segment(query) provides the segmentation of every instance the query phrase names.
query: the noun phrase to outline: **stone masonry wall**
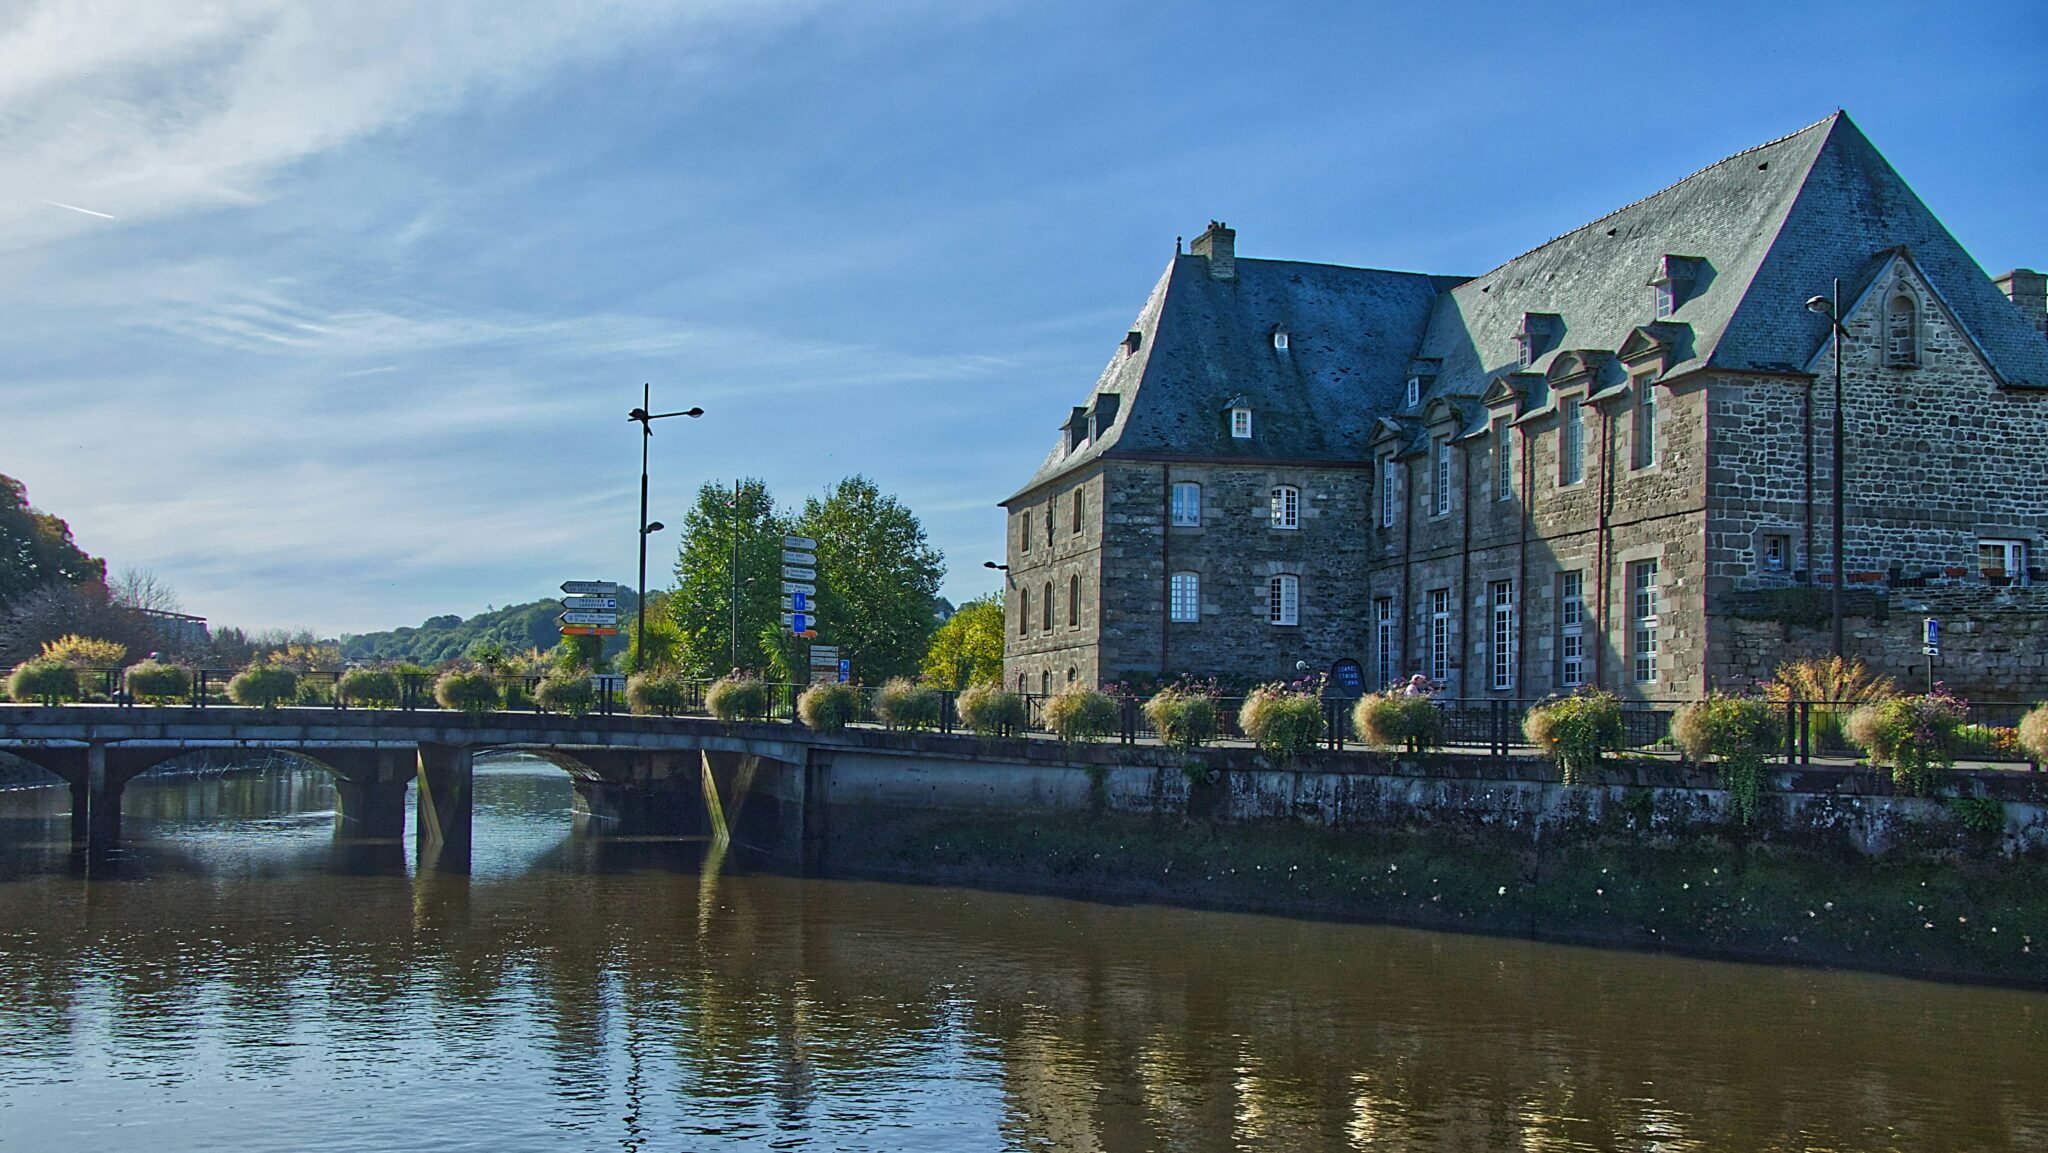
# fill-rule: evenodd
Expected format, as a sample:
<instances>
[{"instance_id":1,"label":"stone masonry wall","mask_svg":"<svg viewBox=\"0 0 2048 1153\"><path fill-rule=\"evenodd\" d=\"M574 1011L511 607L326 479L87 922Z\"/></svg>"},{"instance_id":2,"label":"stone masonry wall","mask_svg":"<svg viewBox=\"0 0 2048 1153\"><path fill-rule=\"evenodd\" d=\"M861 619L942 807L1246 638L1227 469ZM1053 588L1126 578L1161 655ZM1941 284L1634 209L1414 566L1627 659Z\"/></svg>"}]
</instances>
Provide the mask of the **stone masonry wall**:
<instances>
[{"instance_id":1,"label":"stone masonry wall","mask_svg":"<svg viewBox=\"0 0 2048 1153\"><path fill-rule=\"evenodd\" d=\"M1062 689L1070 680L1093 685L1099 681L1098 642L1102 617L1101 590L1105 473L1098 467L1060 481L1010 507L1008 521L1004 685L1030 693ZM1074 512L1077 493L1081 502L1078 522ZM1047 627L1047 603L1051 603L1051 626Z\"/></svg>"}]
</instances>

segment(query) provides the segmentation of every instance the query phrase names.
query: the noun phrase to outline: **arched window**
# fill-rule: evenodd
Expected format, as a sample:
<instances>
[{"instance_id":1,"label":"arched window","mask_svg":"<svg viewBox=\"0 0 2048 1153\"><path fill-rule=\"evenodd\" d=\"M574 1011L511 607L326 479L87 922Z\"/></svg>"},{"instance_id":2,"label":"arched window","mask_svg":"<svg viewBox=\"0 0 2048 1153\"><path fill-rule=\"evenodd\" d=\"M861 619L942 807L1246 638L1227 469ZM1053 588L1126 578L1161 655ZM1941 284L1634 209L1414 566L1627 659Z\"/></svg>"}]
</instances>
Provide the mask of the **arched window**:
<instances>
[{"instance_id":1,"label":"arched window","mask_svg":"<svg viewBox=\"0 0 2048 1153\"><path fill-rule=\"evenodd\" d=\"M1899 292L1890 298L1885 310L1885 355L1887 366L1910 367L1918 363L1916 303L1909 294Z\"/></svg>"},{"instance_id":2,"label":"arched window","mask_svg":"<svg viewBox=\"0 0 2048 1153\"><path fill-rule=\"evenodd\" d=\"M1018 636L1028 635L1031 610L1029 588L1019 588L1019 599Z\"/></svg>"},{"instance_id":3,"label":"arched window","mask_svg":"<svg viewBox=\"0 0 2048 1153\"><path fill-rule=\"evenodd\" d=\"M1041 673L1041 692L1043 695L1050 696L1052 691L1052 673L1048 670Z\"/></svg>"},{"instance_id":4,"label":"arched window","mask_svg":"<svg viewBox=\"0 0 2048 1153\"><path fill-rule=\"evenodd\" d=\"M1020 673L1017 677L1017 693L1021 696L1028 693L1028 682L1026 674Z\"/></svg>"},{"instance_id":5,"label":"arched window","mask_svg":"<svg viewBox=\"0 0 2048 1153\"><path fill-rule=\"evenodd\" d=\"M1070 666L1067 671L1066 679L1068 684L1074 684L1078 679L1078 672L1077 668Z\"/></svg>"},{"instance_id":6,"label":"arched window","mask_svg":"<svg viewBox=\"0 0 2048 1153\"><path fill-rule=\"evenodd\" d=\"M1282 529L1298 529L1299 523L1300 493L1295 486L1281 485L1273 488L1270 494L1270 519L1272 527Z\"/></svg>"},{"instance_id":7,"label":"arched window","mask_svg":"<svg viewBox=\"0 0 2048 1153\"><path fill-rule=\"evenodd\" d=\"M1069 577L1068 594L1068 605L1067 622L1070 627L1078 627L1080 623L1079 607L1080 603L1080 579L1078 575L1073 575Z\"/></svg>"},{"instance_id":8,"label":"arched window","mask_svg":"<svg viewBox=\"0 0 2048 1153\"><path fill-rule=\"evenodd\" d=\"M1297 576L1290 574L1281 574L1271 578L1269 582L1269 624L1291 626L1298 624L1299 599L1299 581Z\"/></svg>"},{"instance_id":9,"label":"arched window","mask_svg":"<svg viewBox=\"0 0 2048 1153\"><path fill-rule=\"evenodd\" d=\"M1048 581L1043 584L1042 623L1042 628L1047 631L1053 630L1055 617L1053 587L1052 582Z\"/></svg>"}]
</instances>

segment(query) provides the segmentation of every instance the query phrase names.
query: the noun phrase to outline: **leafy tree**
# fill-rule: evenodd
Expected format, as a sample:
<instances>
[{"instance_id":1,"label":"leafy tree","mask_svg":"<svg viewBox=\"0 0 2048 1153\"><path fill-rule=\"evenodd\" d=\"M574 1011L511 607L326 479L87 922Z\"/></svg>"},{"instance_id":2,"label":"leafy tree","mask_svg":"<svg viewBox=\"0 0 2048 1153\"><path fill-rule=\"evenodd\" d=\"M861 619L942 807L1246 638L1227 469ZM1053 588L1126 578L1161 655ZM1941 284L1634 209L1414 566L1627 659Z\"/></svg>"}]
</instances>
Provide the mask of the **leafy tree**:
<instances>
[{"instance_id":1,"label":"leafy tree","mask_svg":"<svg viewBox=\"0 0 2048 1153\"><path fill-rule=\"evenodd\" d=\"M958 691L976 683L997 683L1001 679L1005 637L1003 604L1000 595L992 593L964 603L934 632L922 664L923 675L927 681L946 689Z\"/></svg>"},{"instance_id":2,"label":"leafy tree","mask_svg":"<svg viewBox=\"0 0 2048 1153\"><path fill-rule=\"evenodd\" d=\"M937 591L944 572L942 554L930 545L916 516L892 495L885 495L864 475L844 478L822 498L810 497L795 525L797 533L818 540L820 633L826 643L836 644L862 678L870 682L916 674L936 624L934 613Z\"/></svg>"},{"instance_id":3,"label":"leafy tree","mask_svg":"<svg viewBox=\"0 0 2048 1153\"><path fill-rule=\"evenodd\" d=\"M685 515L675 573L677 585L664 602L678 639L676 666L691 676L715 676L733 667L735 554L738 573L738 664L750 667L767 661L770 652L761 640L780 624L781 538L787 526L775 512L773 499L760 479L747 479L735 490L708 483L701 488L695 506Z\"/></svg>"},{"instance_id":4,"label":"leafy tree","mask_svg":"<svg viewBox=\"0 0 2048 1153\"><path fill-rule=\"evenodd\" d=\"M67 522L30 506L22 482L0 474L0 610L12 607L25 593L53 584L97 586L104 590L106 578L105 562L89 555L75 545Z\"/></svg>"},{"instance_id":5,"label":"leafy tree","mask_svg":"<svg viewBox=\"0 0 2048 1153\"><path fill-rule=\"evenodd\" d=\"M670 614L668 603L671 593L657 590L648 594L646 609L645 639L646 645L644 654L639 651L639 640L632 620L622 614L622 630L627 634L626 667L651 671L673 671L678 667L683 647L681 631Z\"/></svg>"}]
</instances>

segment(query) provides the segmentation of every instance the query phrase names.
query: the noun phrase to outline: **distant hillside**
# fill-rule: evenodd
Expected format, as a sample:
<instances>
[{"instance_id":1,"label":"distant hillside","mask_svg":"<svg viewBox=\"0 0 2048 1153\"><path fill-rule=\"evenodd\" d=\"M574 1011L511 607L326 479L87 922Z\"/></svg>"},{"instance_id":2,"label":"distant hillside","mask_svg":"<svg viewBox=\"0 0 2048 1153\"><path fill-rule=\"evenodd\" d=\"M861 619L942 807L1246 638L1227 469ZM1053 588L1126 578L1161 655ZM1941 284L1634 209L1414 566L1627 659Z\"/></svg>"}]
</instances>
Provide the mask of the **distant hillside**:
<instances>
[{"instance_id":1,"label":"distant hillside","mask_svg":"<svg viewBox=\"0 0 2048 1153\"><path fill-rule=\"evenodd\" d=\"M490 610L467 619L451 614L429 618L416 627L402 627L388 631L343 635L340 644L342 658L357 661L405 661L429 665L463 656L479 643L493 643L507 652L523 652L531 648L547 650L560 640L557 617L562 611L560 600L553 598ZM631 591L621 590L620 620L629 623L638 601ZM626 636L607 638L605 653L607 658L625 649Z\"/></svg>"}]
</instances>

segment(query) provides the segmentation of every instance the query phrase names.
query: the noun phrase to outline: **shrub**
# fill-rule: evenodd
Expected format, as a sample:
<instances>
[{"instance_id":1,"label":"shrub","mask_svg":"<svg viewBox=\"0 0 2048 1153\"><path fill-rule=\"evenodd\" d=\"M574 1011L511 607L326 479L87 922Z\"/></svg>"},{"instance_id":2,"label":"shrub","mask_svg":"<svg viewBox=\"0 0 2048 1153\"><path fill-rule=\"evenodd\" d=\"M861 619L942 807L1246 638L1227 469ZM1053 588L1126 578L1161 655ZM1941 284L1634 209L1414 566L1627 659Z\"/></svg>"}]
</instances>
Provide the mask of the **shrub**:
<instances>
[{"instance_id":1,"label":"shrub","mask_svg":"<svg viewBox=\"0 0 2048 1153\"><path fill-rule=\"evenodd\" d=\"M533 701L544 711L564 713L579 717L588 713L596 703L597 691L588 674L573 670L559 670L541 679L533 690Z\"/></svg>"},{"instance_id":2,"label":"shrub","mask_svg":"<svg viewBox=\"0 0 2048 1153\"><path fill-rule=\"evenodd\" d=\"M1946 803L1960 825L1968 832L1983 837L1992 837L2003 833L2006 823L2006 808L2002 801L1986 798L1956 798Z\"/></svg>"},{"instance_id":3,"label":"shrub","mask_svg":"<svg viewBox=\"0 0 2048 1153\"><path fill-rule=\"evenodd\" d=\"M128 652L126 646L117 642L98 639L76 634L68 634L44 644L40 654L41 659L58 661L76 670L120 668Z\"/></svg>"},{"instance_id":4,"label":"shrub","mask_svg":"<svg viewBox=\"0 0 2048 1153\"><path fill-rule=\"evenodd\" d=\"M1565 784L1583 784L1605 752L1620 748L1623 738L1620 703L1614 695L1598 691L1586 691L1547 701L1530 709L1524 720L1524 735L1541 753L1559 765Z\"/></svg>"},{"instance_id":5,"label":"shrub","mask_svg":"<svg viewBox=\"0 0 2048 1153\"><path fill-rule=\"evenodd\" d=\"M1943 771L1952 763L1953 739L1967 712L1967 703L1938 688L1925 696L1902 697L1862 704L1850 714L1847 726L1848 737L1867 753L1873 763L1891 770L1894 785L1914 795L1929 796Z\"/></svg>"},{"instance_id":6,"label":"shrub","mask_svg":"<svg viewBox=\"0 0 2048 1153\"><path fill-rule=\"evenodd\" d=\"M635 714L673 716L682 711L688 704L687 686L681 678L672 672L656 671L635 674L627 680L625 693L629 709Z\"/></svg>"},{"instance_id":7,"label":"shrub","mask_svg":"<svg viewBox=\"0 0 2048 1153\"><path fill-rule=\"evenodd\" d=\"M63 662L43 657L38 657L22 663L13 671L8 681L8 693L13 700L23 702L38 701L46 705L53 705L63 700L74 699L79 695L79 684L76 670Z\"/></svg>"},{"instance_id":8,"label":"shrub","mask_svg":"<svg viewBox=\"0 0 2048 1153\"><path fill-rule=\"evenodd\" d=\"M927 729L939 726L944 701L938 689L899 676L888 681L876 692L875 711L880 720L890 728Z\"/></svg>"},{"instance_id":9,"label":"shrub","mask_svg":"<svg viewBox=\"0 0 2048 1153\"><path fill-rule=\"evenodd\" d=\"M434 684L434 699L442 708L474 715L500 708L501 696L497 680L489 674L481 671L453 670L442 675Z\"/></svg>"},{"instance_id":10,"label":"shrub","mask_svg":"<svg viewBox=\"0 0 2048 1153\"><path fill-rule=\"evenodd\" d=\"M731 722L762 717L767 713L769 706L769 692L767 686L757 678L735 675L719 679L707 688L705 698L706 707L714 717L722 721Z\"/></svg>"},{"instance_id":11,"label":"shrub","mask_svg":"<svg viewBox=\"0 0 2048 1153\"><path fill-rule=\"evenodd\" d=\"M1207 694L1168 687L1161 689L1143 704L1144 713L1166 746L1182 751L1192 750L1215 738L1219 726L1215 699Z\"/></svg>"},{"instance_id":12,"label":"shrub","mask_svg":"<svg viewBox=\"0 0 2048 1153\"><path fill-rule=\"evenodd\" d=\"M1899 694L1891 677L1871 672L1862 662L1836 657L1802 659L1781 664L1764 688L1766 699L1779 706L1796 701L1814 705L1807 713L1807 743L1820 750L1841 750L1850 746L1844 731L1846 717L1856 705L1892 698Z\"/></svg>"},{"instance_id":13,"label":"shrub","mask_svg":"<svg viewBox=\"0 0 2048 1153\"><path fill-rule=\"evenodd\" d=\"M1779 709L1762 698L1710 695L1681 708L1672 721L1672 740L1691 760L1704 761L1711 757L1717 760L1724 790L1729 794L1731 812L1745 825L1753 820L1764 782L1766 761L1784 740Z\"/></svg>"},{"instance_id":14,"label":"shrub","mask_svg":"<svg viewBox=\"0 0 2048 1153\"><path fill-rule=\"evenodd\" d=\"M1118 731L1118 704L1109 694L1077 684L1069 684L1064 690L1046 700L1043 707L1047 726L1065 742L1075 743L1097 740Z\"/></svg>"},{"instance_id":15,"label":"shrub","mask_svg":"<svg viewBox=\"0 0 2048 1153\"><path fill-rule=\"evenodd\" d=\"M302 706L331 706L334 702L334 686L332 682L322 682L301 677L292 700L294 704Z\"/></svg>"},{"instance_id":16,"label":"shrub","mask_svg":"<svg viewBox=\"0 0 2048 1153\"><path fill-rule=\"evenodd\" d=\"M1322 701L1312 693L1293 691L1282 685L1271 684L1256 688L1248 694L1239 714L1239 728L1269 757L1286 761L1314 748L1326 731Z\"/></svg>"},{"instance_id":17,"label":"shrub","mask_svg":"<svg viewBox=\"0 0 2048 1153\"><path fill-rule=\"evenodd\" d=\"M297 695L298 675L292 669L276 665L252 665L233 676L227 687L229 699L238 705L268 709L293 700Z\"/></svg>"},{"instance_id":18,"label":"shrub","mask_svg":"<svg viewBox=\"0 0 2048 1153\"><path fill-rule=\"evenodd\" d=\"M379 668L356 668L345 671L336 682L336 693L345 704L374 708L388 708L397 704L401 694L401 683L398 674L392 670Z\"/></svg>"},{"instance_id":19,"label":"shrub","mask_svg":"<svg viewBox=\"0 0 2048 1153\"><path fill-rule=\"evenodd\" d=\"M841 730L860 718L863 708L862 694L856 686L844 683L820 683L807 688L799 697L797 707L802 722L811 729L824 732Z\"/></svg>"},{"instance_id":20,"label":"shrub","mask_svg":"<svg viewBox=\"0 0 2048 1153\"><path fill-rule=\"evenodd\" d=\"M153 660L147 660L129 668L125 675L125 690L133 697L152 704L157 704L189 697L191 690L192 678L188 670L182 667Z\"/></svg>"},{"instance_id":21,"label":"shrub","mask_svg":"<svg viewBox=\"0 0 2048 1153\"><path fill-rule=\"evenodd\" d=\"M2018 760L2027 759L2016 728L1977 724L1966 724L1958 727L1953 737L1952 750L1955 756L1991 760Z\"/></svg>"},{"instance_id":22,"label":"shrub","mask_svg":"<svg viewBox=\"0 0 2048 1153\"><path fill-rule=\"evenodd\" d=\"M1411 751L1420 751L1436 747L1442 742L1443 715L1429 697L1420 694L1412 695L1397 690L1364 696L1353 709L1353 722L1361 738L1367 743L1384 747L1402 746Z\"/></svg>"},{"instance_id":23,"label":"shrub","mask_svg":"<svg viewBox=\"0 0 2048 1153\"><path fill-rule=\"evenodd\" d=\"M2018 726L2018 743L2029 758L2036 763L2048 762L2048 704L2041 704L2025 715Z\"/></svg>"},{"instance_id":24,"label":"shrub","mask_svg":"<svg viewBox=\"0 0 2048 1153\"><path fill-rule=\"evenodd\" d=\"M1022 695L1002 689L998 684L982 682L970 686L956 698L956 706L961 723L972 731L983 736L1000 736L1021 733L1029 724L1028 707Z\"/></svg>"}]
</instances>

